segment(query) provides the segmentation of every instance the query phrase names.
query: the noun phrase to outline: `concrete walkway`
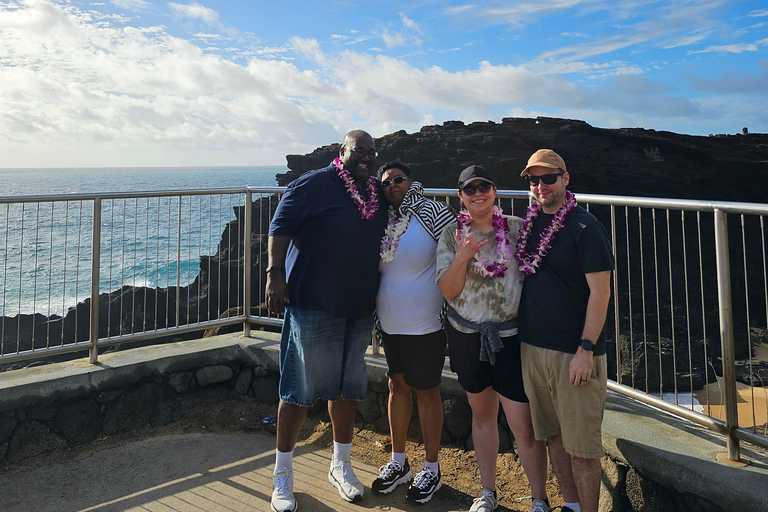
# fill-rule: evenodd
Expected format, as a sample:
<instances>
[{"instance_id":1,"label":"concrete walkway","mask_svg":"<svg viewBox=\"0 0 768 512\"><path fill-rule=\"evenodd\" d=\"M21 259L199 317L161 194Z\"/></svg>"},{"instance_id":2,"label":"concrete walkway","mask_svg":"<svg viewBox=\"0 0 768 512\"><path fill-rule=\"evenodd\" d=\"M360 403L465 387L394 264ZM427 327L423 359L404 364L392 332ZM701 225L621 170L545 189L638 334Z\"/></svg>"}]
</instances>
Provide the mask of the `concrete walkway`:
<instances>
[{"instance_id":1,"label":"concrete walkway","mask_svg":"<svg viewBox=\"0 0 768 512\"><path fill-rule=\"evenodd\" d=\"M158 437L134 442L120 447L103 450L87 457L3 476L0 482L0 503L3 511L14 512L130 511L135 512L156 512L269 511L274 457L274 436L252 434L188 434ZM355 504L346 503L327 479L331 453L314 446L298 446L294 464L296 493L299 512L359 511L365 509L396 511L417 509L405 501L405 487L400 487L388 496L373 495L369 486L378 473L376 468L353 461L353 466L358 476L367 486L365 499ZM451 492L449 498L441 490L429 504L417 508L424 512L467 510L472 498Z\"/></svg>"}]
</instances>

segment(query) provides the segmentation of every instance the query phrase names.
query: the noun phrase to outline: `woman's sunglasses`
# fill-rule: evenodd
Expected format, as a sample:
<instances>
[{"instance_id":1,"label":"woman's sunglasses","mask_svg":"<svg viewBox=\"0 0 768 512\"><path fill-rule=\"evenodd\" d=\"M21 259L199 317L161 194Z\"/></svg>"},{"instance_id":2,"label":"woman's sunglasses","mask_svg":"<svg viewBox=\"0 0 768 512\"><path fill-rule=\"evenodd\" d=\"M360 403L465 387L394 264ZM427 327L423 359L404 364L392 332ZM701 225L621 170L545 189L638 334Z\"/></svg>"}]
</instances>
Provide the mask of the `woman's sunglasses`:
<instances>
[{"instance_id":1,"label":"woman's sunglasses","mask_svg":"<svg viewBox=\"0 0 768 512\"><path fill-rule=\"evenodd\" d=\"M476 191L479 190L483 194L488 193L494 186L490 184L483 184L479 185L467 185L460 190L466 195L471 196L475 195Z\"/></svg>"},{"instance_id":2,"label":"woman's sunglasses","mask_svg":"<svg viewBox=\"0 0 768 512\"><path fill-rule=\"evenodd\" d=\"M382 187L384 188L388 188L392 183L400 185L403 181L408 181L409 179L408 177L404 176L397 176L390 180L385 180L381 182Z\"/></svg>"},{"instance_id":3,"label":"woman's sunglasses","mask_svg":"<svg viewBox=\"0 0 768 512\"><path fill-rule=\"evenodd\" d=\"M529 183L530 186L537 186L541 180L545 185L552 185L557 182L558 177L564 174L564 171L559 173L547 174L539 176L526 175L525 178Z\"/></svg>"}]
</instances>

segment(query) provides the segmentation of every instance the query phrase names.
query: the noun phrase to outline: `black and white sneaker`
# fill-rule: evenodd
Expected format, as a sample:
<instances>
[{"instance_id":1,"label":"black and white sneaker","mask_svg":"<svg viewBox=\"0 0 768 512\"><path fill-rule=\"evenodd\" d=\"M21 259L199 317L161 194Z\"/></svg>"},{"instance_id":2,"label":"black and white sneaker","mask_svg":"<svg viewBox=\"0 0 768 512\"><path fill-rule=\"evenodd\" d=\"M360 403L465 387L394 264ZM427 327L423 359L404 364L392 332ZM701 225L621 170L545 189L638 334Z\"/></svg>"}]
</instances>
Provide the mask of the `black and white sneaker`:
<instances>
[{"instance_id":1,"label":"black and white sneaker","mask_svg":"<svg viewBox=\"0 0 768 512\"><path fill-rule=\"evenodd\" d=\"M379 476L374 481L371 486L373 492L381 494L387 494L393 491L399 485L411 481L412 474L408 460L406 459L405 464L402 465L392 460L379 468Z\"/></svg>"},{"instance_id":2,"label":"black and white sneaker","mask_svg":"<svg viewBox=\"0 0 768 512\"><path fill-rule=\"evenodd\" d=\"M439 468L437 473L425 468L418 473L409 487L406 494L406 500L420 504L424 504L430 501L435 492L439 490L442 486L441 474Z\"/></svg>"}]
</instances>

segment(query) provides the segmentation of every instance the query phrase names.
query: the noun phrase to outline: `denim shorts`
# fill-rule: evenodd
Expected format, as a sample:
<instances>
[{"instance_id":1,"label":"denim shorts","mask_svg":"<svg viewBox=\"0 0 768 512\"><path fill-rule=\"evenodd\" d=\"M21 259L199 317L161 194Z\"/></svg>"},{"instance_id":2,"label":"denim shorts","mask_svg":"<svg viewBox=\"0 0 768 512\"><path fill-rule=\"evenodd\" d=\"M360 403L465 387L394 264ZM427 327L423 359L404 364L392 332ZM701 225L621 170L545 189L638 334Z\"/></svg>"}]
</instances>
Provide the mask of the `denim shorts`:
<instances>
[{"instance_id":1,"label":"denim shorts","mask_svg":"<svg viewBox=\"0 0 768 512\"><path fill-rule=\"evenodd\" d=\"M322 311L300 309L293 307L286 307L280 347L280 366L281 372L279 389L281 401L310 408L320 398L331 400L365 400L367 392L367 370L364 357L367 347L371 343L373 327L373 314L359 319L342 319L333 317Z\"/></svg>"}]
</instances>

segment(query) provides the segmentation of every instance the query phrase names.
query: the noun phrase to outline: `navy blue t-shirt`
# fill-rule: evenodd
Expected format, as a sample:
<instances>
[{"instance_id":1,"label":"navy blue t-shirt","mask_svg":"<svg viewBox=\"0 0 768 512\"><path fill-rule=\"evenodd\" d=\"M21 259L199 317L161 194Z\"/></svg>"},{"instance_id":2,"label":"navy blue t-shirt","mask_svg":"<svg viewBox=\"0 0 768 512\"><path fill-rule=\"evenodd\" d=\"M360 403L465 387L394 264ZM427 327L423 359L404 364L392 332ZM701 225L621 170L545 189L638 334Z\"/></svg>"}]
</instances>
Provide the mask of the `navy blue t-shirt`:
<instances>
[{"instance_id":1,"label":"navy blue t-shirt","mask_svg":"<svg viewBox=\"0 0 768 512\"><path fill-rule=\"evenodd\" d=\"M361 318L373 313L378 288L379 276L380 245L387 221L387 204L378 185L379 208L373 220L362 220L357 206L350 197L333 164L328 167L308 172L289 184L280 202L270 225L269 236L291 236L286 259L286 268L290 305L302 309L323 311L336 318ZM361 191L362 197L367 198L365 191Z\"/></svg>"},{"instance_id":2,"label":"navy blue t-shirt","mask_svg":"<svg viewBox=\"0 0 768 512\"><path fill-rule=\"evenodd\" d=\"M525 277L520 308L518 334L520 341L539 347L570 353L575 353L581 341L590 291L585 274L610 270L614 270L614 260L609 239L603 225L590 213L578 205L568 217L563 228L556 234L551 248L544 257L541 265L534 274ZM541 212L534 222L528 249L531 252L554 216ZM604 328L595 344L594 355L606 354Z\"/></svg>"}]
</instances>

